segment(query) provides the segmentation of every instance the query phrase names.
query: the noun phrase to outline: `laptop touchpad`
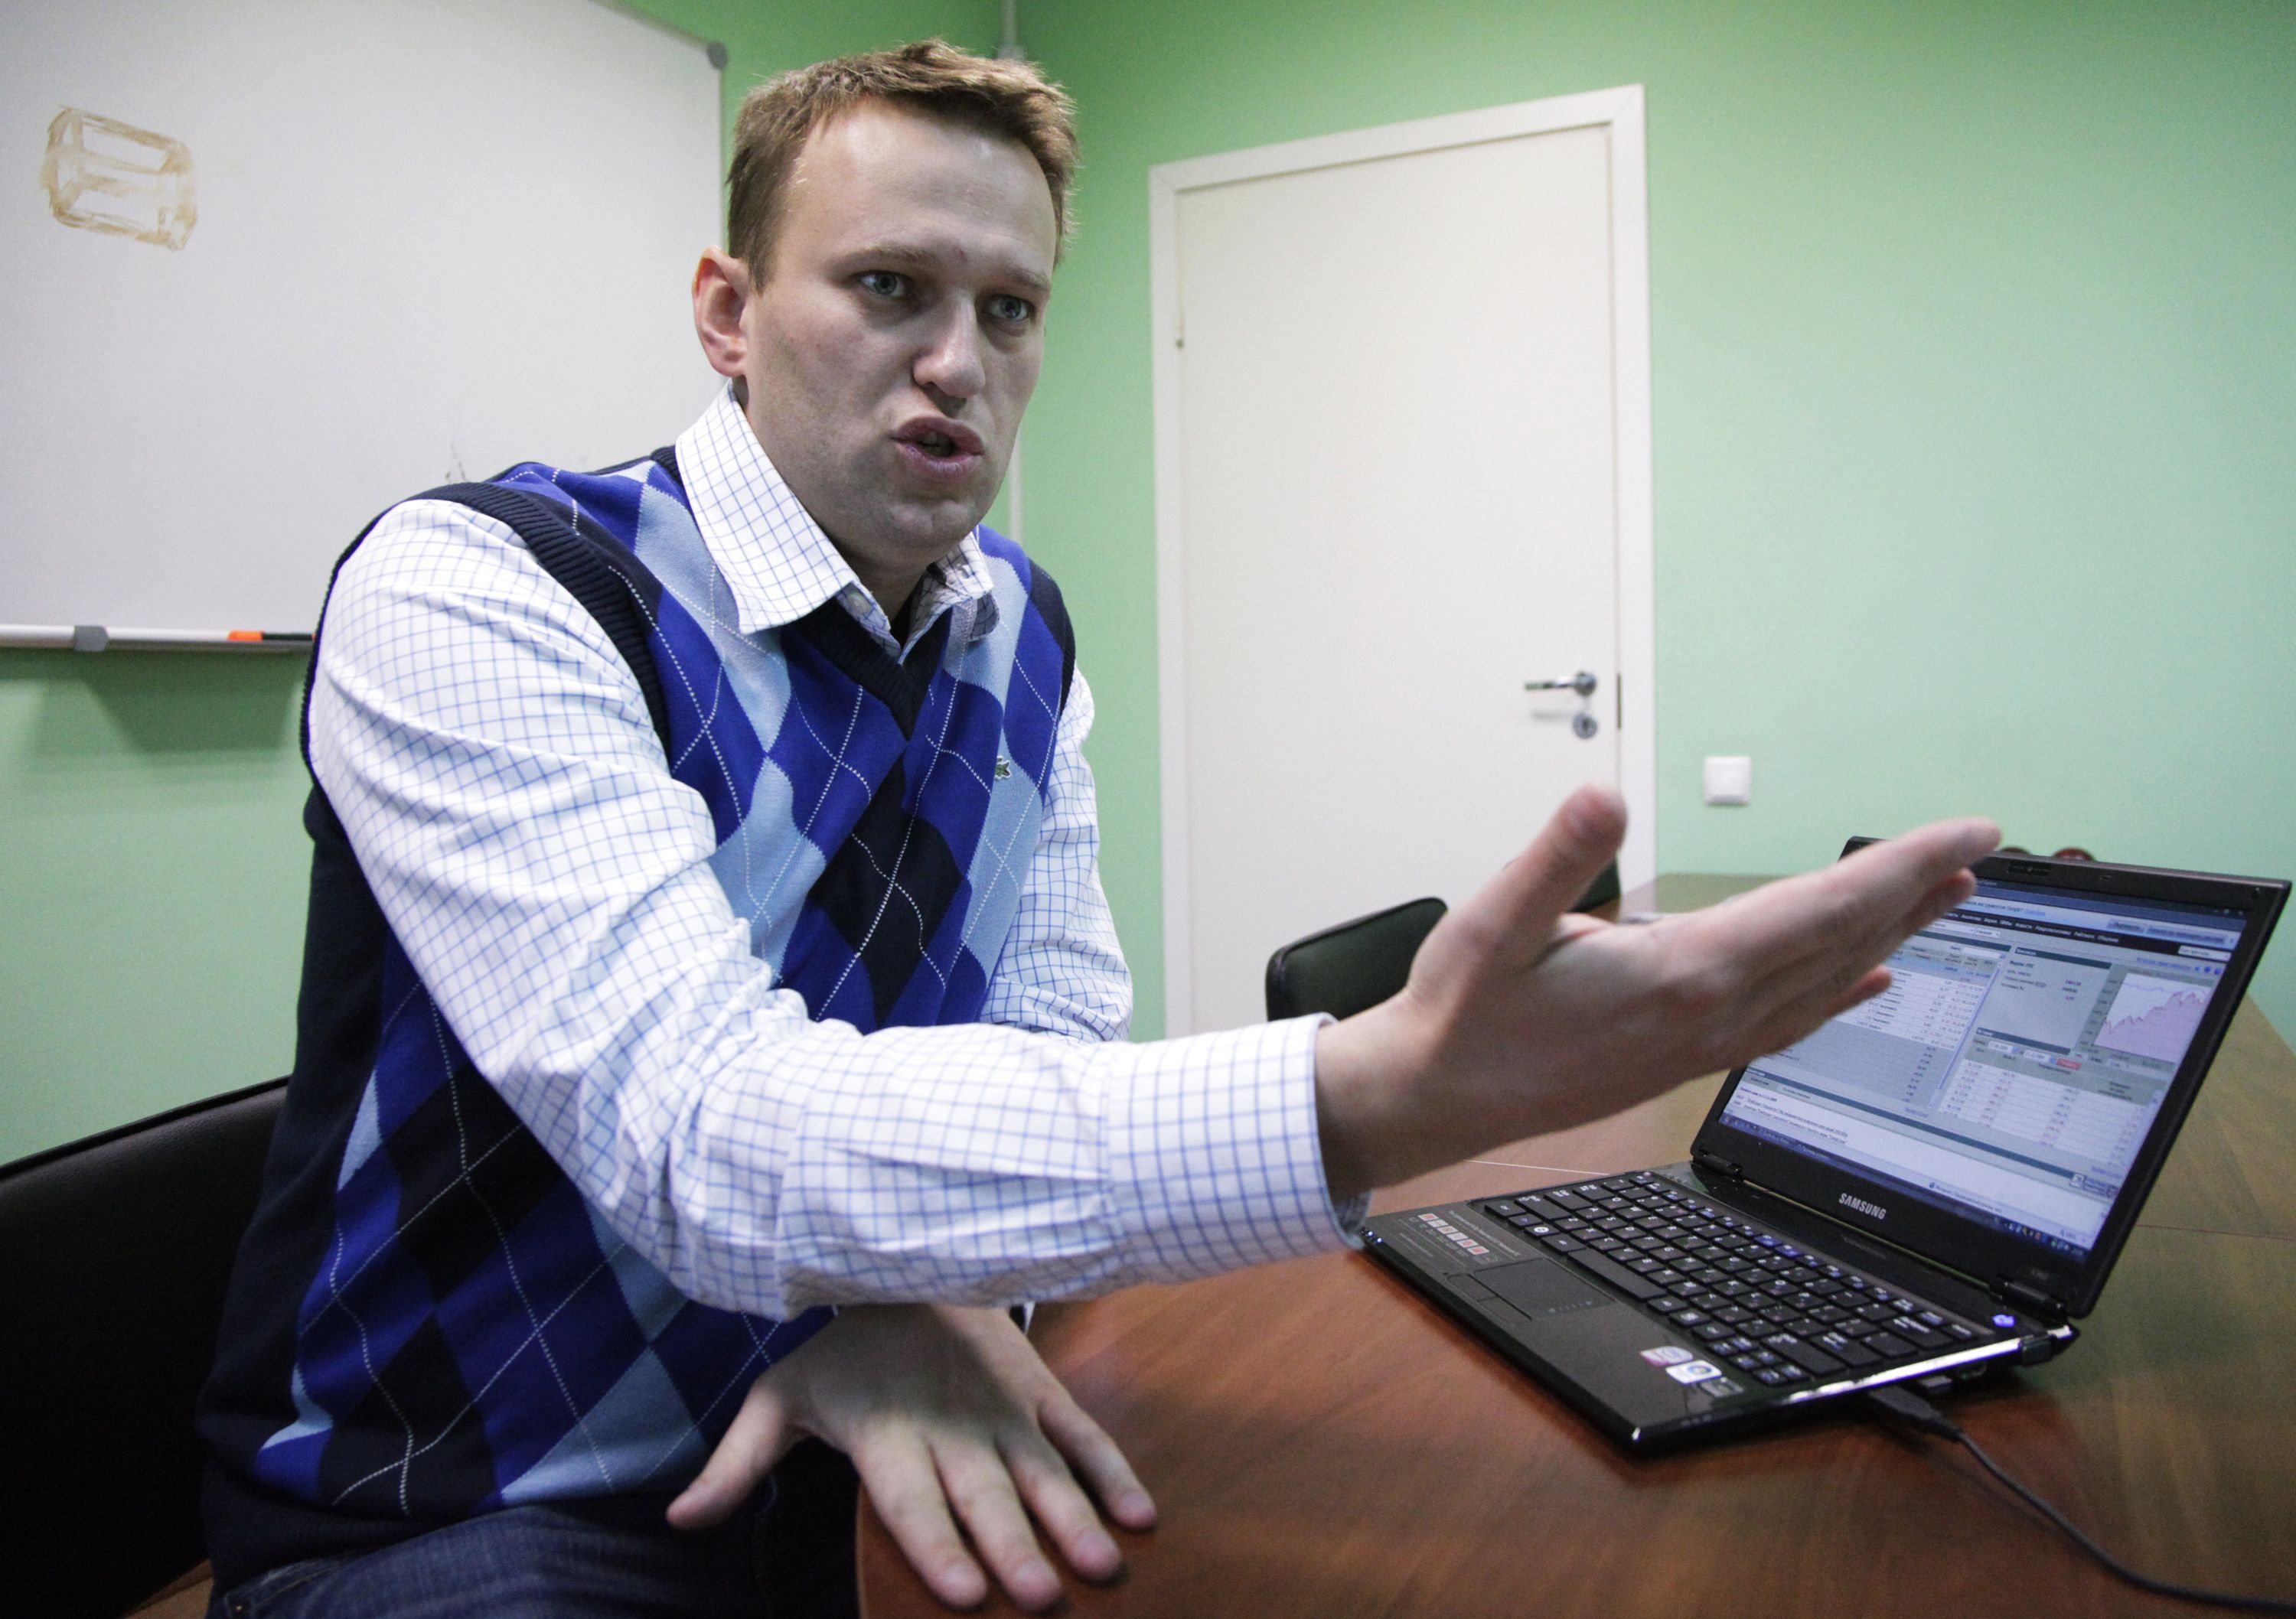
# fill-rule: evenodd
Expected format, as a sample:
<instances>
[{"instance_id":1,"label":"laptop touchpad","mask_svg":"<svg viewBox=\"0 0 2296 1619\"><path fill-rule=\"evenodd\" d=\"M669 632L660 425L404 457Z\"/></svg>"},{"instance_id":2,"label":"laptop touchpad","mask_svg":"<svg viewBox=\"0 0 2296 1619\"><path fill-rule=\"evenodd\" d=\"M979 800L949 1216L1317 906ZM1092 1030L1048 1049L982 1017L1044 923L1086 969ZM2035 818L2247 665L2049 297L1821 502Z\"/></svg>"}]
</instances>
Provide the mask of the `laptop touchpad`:
<instances>
[{"instance_id":1,"label":"laptop touchpad","mask_svg":"<svg viewBox=\"0 0 2296 1619\"><path fill-rule=\"evenodd\" d=\"M1556 1263L1540 1259L1477 1271L1475 1278L1525 1315L1537 1316L1608 1304L1614 1301Z\"/></svg>"}]
</instances>

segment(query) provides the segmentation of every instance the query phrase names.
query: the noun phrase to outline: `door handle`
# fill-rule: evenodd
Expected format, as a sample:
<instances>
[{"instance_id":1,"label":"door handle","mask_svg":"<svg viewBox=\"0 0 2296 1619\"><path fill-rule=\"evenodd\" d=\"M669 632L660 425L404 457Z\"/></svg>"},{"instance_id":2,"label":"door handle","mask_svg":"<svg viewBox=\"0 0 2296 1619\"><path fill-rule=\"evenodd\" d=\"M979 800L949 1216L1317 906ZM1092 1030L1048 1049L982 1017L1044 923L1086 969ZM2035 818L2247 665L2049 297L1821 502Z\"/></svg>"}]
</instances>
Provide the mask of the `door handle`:
<instances>
[{"instance_id":1,"label":"door handle","mask_svg":"<svg viewBox=\"0 0 2296 1619\"><path fill-rule=\"evenodd\" d=\"M1598 685L1597 676L1591 671L1581 670L1570 678L1525 682L1524 689L1529 691L1570 691L1575 693L1586 706L1572 719L1572 732L1582 740L1590 739L1597 733L1599 726L1591 711L1591 699Z\"/></svg>"}]
</instances>

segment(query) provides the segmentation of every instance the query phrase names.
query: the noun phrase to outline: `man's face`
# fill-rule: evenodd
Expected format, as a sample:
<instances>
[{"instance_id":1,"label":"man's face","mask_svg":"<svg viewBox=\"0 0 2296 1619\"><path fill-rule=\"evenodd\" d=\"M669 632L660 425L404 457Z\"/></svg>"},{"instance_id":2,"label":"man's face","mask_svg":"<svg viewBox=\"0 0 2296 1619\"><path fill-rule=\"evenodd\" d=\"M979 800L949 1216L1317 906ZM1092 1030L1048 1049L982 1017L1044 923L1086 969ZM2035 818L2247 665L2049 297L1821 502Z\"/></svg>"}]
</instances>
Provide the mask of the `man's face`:
<instances>
[{"instance_id":1,"label":"man's face","mask_svg":"<svg viewBox=\"0 0 2296 1619\"><path fill-rule=\"evenodd\" d=\"M794 165L767 275L742 311L748 417L777 469L889 611L897 611L922 569L954 548L984 515L1001 484L1040 364L1043 309L1049 292L1057 233L1048 184L1026 147L1002 136L881 102L865 102L814 131Z\"/></svg>"}]
</instances>

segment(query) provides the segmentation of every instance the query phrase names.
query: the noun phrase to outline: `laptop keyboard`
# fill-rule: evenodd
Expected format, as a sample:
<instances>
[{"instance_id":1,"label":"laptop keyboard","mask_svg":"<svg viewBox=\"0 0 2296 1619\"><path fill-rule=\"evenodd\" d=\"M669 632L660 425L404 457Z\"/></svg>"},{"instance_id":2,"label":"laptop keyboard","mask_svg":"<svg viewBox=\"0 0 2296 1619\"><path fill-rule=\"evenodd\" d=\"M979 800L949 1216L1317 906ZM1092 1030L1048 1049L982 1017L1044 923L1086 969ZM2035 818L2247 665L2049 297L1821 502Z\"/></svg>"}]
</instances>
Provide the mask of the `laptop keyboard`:
<instances>
[{"instance_id":1,"label":"laptop keyboard","mask_svg":"<svg viewBox=\"0 0 2296 1619\"><path fill-rule=\"evenodd\" d=\"M1603 1280L1705 1345L1708 1353L1772 1388L1838 1375L1857 1376L1997 1337L1810 1251L1649 1171L1479 1201L1473 1206Z\"/></svg>"}]
</instances>

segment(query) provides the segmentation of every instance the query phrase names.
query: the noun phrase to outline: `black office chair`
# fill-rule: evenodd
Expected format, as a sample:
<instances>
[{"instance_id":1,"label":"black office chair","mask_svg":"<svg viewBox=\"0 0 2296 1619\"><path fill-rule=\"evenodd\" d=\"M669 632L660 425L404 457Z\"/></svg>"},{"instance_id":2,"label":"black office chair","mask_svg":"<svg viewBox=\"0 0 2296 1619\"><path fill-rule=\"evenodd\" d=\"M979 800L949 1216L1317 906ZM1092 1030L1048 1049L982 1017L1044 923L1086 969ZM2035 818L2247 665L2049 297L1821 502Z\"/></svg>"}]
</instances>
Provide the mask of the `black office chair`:
<instances>
[{"instance_id":1,"label":"black office chair","mask_svg":"<svg viewBox=\"0 0 2296 1619\"><path fill-rule=\"evenodd\" d=\"M1265 981L1267 1016L1273 1020L1321 1012L1345 1018L1389 999L1404 986L1418 949L1447 909L1442 899L1429 897L1393 907L1310 935L1275 952L1267 964ZM1618 864L1612 860L1571 909L1584 912L1619 899L1621 890Z\"/></svg>"},{"instance_id":2,"label":"black office chair","mask_svg":"<svg viewBox=\"0 0 2296 1619\"><path fill-rule=\"evenodd\" d=\"M1587 890L1571 908L1574 912L1587 912L1620 899L1623 891L1618 863L1613 859L1605 867Z\"/></svg>"},{"instance_id":3,"label":"black office chair","mask_svg":"<svg viewBox=\"0 0 2296 1619\"><path fill-rule=\"evenodd\" d=\"M1447 909L1443 900L1429 896L1324 929L1275 951L1267 962L1265 982L1266 1011L1272 1021L1321 1011L1342 1019L1385 1001L1403 987L1419 947Z\"/></svg>"},{"instance_id":4,"label":"black office chair","mask_svg":"<svg viewBox=\"0 0 2296 1619\"><path fill-rule=\"evenodd\" d=\"M194 1399L212 1364L223 1302L236 1247L256 1206L266 1153L286 1082L281 1079L200 1102L0 1167L0 1607L48 1619L112 1619L204 1559L197 1500L203 1451L192 1427Z\"/></svg>"}]
</instances>

